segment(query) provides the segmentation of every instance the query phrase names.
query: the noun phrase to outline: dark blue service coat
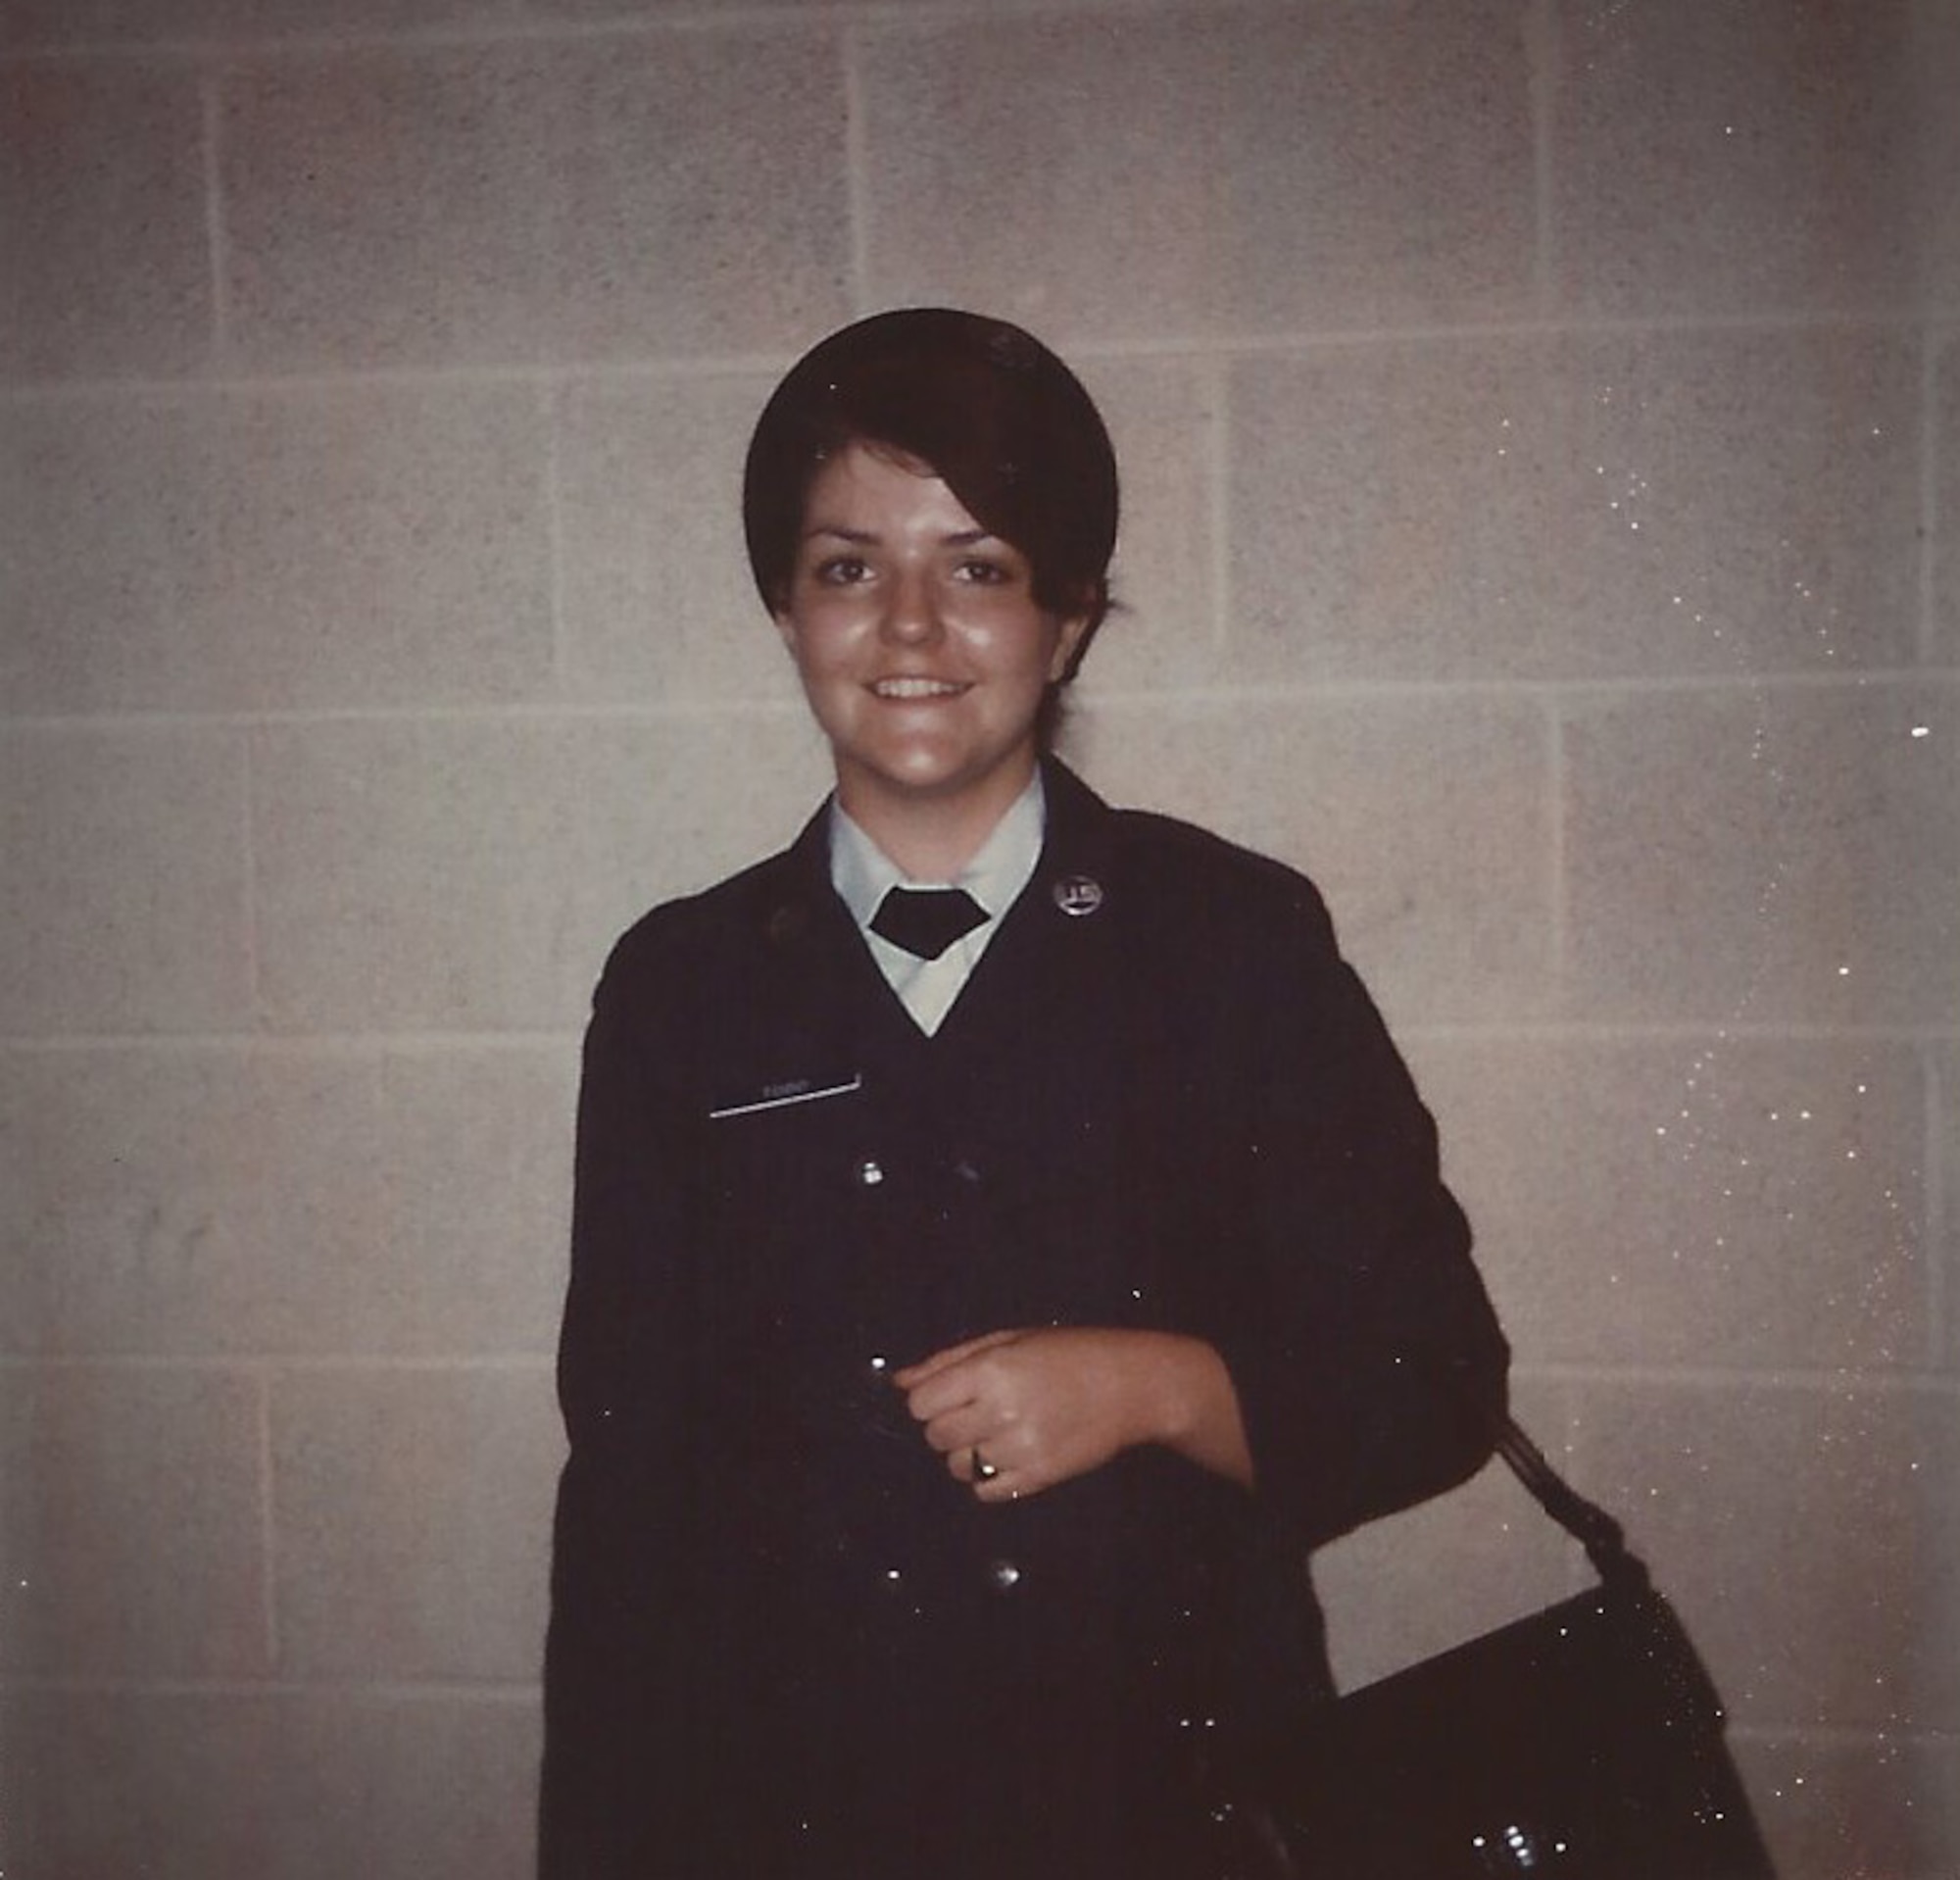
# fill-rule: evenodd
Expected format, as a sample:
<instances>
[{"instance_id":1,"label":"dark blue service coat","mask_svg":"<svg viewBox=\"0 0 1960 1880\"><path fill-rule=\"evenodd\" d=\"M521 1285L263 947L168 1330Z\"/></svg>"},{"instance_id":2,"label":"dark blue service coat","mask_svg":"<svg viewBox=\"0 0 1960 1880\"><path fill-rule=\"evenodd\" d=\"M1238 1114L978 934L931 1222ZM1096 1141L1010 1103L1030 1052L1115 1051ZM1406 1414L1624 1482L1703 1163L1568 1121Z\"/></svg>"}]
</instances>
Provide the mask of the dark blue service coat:
<instances>
[{"instance_id":1,"label":"dark blue service coat","mask_svg":"<svg viewBox=\"0 0 1960 1880\"><path fill-rule=\"evenodd\" d=\"M541 1841L547 1880L1088 1879L1225 1872L1190 1775L1193 1743L1272 1730L1328 1687L1304 1562L1309 1547L1462 1479L1489 1452L1476 1410L1502 1403L1505 1352L1438 1165L1433 1124L1305 878L1181 823L1109 809L1058 764L1048 765L1049 829L1040 865L935 1038L917 1032L830 886L823 816L789 850L700 896L657 909L620 940L595 995L580 1108L573 1257L559 1373L570 1444L556 1527ZM985 1330L1051 1324L1168 1328L1213 1341L1234 1375L1258 1474L1253 1496L1153 1448L1014 1506L980 1506L923 1444L889 1372Z\"/></svg>"}]
</instances>

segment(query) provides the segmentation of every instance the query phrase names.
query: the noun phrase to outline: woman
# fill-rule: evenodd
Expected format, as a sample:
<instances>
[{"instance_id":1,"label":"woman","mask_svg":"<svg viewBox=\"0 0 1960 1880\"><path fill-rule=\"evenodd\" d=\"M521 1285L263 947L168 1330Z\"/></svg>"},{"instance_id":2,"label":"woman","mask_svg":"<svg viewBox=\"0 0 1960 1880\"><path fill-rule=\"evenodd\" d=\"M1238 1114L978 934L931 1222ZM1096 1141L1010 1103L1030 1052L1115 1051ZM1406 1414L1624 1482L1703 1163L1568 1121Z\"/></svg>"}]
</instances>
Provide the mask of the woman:
<instances>
[{"instance_id":1,"label":"woman","mask_svg":"<svg viewBox=\"0 0 1960 1880\"><path fill-rule=\"evenodd\" d=\"M1215 1878L1239 1871L1233 1825L1213 1820L1219 1772L1329 1689L1303 1560L1311 1546L1465 1477L1486 1456L1506 1361L1423 1110L1308 881L1184 824L1107 808L1043 749L1055 699L1105 613L1117 477L1103 424L1068 369L1018 328L962 313L921 309L865 320L817 346L776 389L751 442L744 505L753 571L834 756L838 788L792 848L700 896L656 910L620 941L600 983L587 1043L561 1388L571 1447L559 1500L549 1649L541 1870L552 1879Z\"/></svg>"}]
</instances>

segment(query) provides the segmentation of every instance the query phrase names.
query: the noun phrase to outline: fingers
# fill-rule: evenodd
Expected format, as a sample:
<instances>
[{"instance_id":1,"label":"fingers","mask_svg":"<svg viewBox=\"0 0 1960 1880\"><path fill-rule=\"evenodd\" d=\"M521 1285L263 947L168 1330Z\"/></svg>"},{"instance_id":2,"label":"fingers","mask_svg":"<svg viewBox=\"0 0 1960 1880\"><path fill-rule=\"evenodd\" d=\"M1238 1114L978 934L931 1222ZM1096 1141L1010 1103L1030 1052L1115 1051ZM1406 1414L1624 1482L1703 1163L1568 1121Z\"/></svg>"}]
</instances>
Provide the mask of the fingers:
<instances>
[{"instance_id":1,"label":"fingers","mask_svg":"<svg viewBox=\"0 0 1960 1880\"><path fill-rule=\"evenodd\" d=\"M1007 1472L984 1444L975 1444L948 1453L949 1470L956 1479L979 1490L999 1481Z\"/></svg>"},{"instance_id":2,"label":"fingers","mask_svg":"<svg viewBox=\"0 0 1960 1880\"><path fill-rule=\"evenodd\" d=\"M954 1479L973 1489L977 1499L990 1503L1015 1500L1041 1486L1026 1451L1025 1434L988 1411L982 1405L970 1402L924 1424L922 1432L929 1446L945 1459L947 1469Z\"/></svg>"},{"instance_id":3,"label":"fingers","mask_svg":"<svg viewBox=\"0 0 1960 1880\"><path fill-rule=\"evenodd\" d=\"M997 1332L951 1349L896 1374L894 1381L906 1394L909 1412L917 1420L925 1424L997 1391L998 1382L989 1356L1018 1341L1024 1335L1018 1332Z\"/></svg>"},{"instance_id":4,"label":"fingers","mask_svg":"<svg viewBox=\"0 0 1960 1880\"><path fill-rule=\"evenodd\" d=\"M954 1450L948 1456L949 1473L971 1489L977 1501L991 1504L1016 1501L1044 1486L1032 1471L999 1459L1011 1445L1010 1439L1004 1438L993 1444L980 1443Z\"/></svg>"},{"instance_id":5,"label":"fingers","mask_svg":"<svg viewBox=\"0 0 1960 1880\"><path fill-rule=\"evenodd\" d=\"M1012 1475L1004 1470L991 1479L972 1483L972 1492L976 1501L989 1505L1011 1503L1040 1492L1043 1484L1029 1477Z\"/></svg>"},{"instance_id":6,"label":"fingers","mask_svg":"<svg viewBox=\"0 0 1960 1880\"><path fill-rule=\"evenodd\" d=\"M1004 1434L999 1419L987 1414L978 1404L969 1402L924 1422L923 1433L929 1446L943 1455L955 1457L977 1446L984 1447L990 1437L998 1439Z\"/></svg>"},{"instance_id":7,"label":"fingers","mask_svg":"<svg viewBox=\"0 0 1960 1880\"><path fill-rule=\"evenodd\" d=\"M1014 1327L991 1332L954 1345L895 1373L892 1381L906 1394L908 1413L920 1424L928 1446L944 1457L949 1472L985 1504L1010 1502L1040 1491L1054 1479L1039 1464L1040 1445L1023 1417L1018 1366L990 1360L989 1355L1039 1335Z\"/></svg>"},{"instance_id":8,"label":"fingers","mask_svg":"<svg viewBox=\"0 0 1960 1880\"><path fill-rule=\"evenodd\" d=\"M948 1348L895 1373L892 1380L899 1389L909 1392L949 1369L983 1352L1013 1341L1025 1335L1018 1329L1003 1329L984 1334Z\"/></svg>"}]
</instances>

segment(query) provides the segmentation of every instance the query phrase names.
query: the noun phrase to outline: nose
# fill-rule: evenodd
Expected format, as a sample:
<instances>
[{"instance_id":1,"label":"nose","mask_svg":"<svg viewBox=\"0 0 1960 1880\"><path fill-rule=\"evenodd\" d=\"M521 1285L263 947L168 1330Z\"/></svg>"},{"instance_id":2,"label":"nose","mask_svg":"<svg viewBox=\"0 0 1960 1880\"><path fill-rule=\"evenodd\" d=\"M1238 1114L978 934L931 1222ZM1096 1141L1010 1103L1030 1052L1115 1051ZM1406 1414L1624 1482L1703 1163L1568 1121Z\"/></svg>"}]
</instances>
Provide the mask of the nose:
<instances>
[{"instance_id":1,"label":"nose","mask_svg":"<svg viewBox=\"0 0 1960 1880\"><path fill-rule=\"evenodd\" d=\"M901 571L892 583L882 624L883 635L892 643L909 646L931 643L943 630L938 595L929 575L923 571Z\"/></svg>"}]
</instances>

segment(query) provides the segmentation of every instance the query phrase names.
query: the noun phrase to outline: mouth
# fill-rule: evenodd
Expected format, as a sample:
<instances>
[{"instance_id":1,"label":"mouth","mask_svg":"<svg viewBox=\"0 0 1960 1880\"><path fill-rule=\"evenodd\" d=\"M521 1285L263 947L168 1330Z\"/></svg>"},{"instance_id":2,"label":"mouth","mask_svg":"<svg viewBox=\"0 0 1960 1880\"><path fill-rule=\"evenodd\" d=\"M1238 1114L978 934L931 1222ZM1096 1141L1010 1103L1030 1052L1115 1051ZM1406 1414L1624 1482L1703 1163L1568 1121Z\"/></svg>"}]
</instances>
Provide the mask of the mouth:
<instances>
[{"instance_id":1,"label":"mouth","mask_svg":"<svg viewBox=\"0 0 1960 1880\"><path fill-rule=\"evenodd\" d=\"M970 689L966 683L921 676L905 675L879 678L871 682L868 688L875 697L898 702L913 702L956 698Z\"/></svg>"}]
</instances>

